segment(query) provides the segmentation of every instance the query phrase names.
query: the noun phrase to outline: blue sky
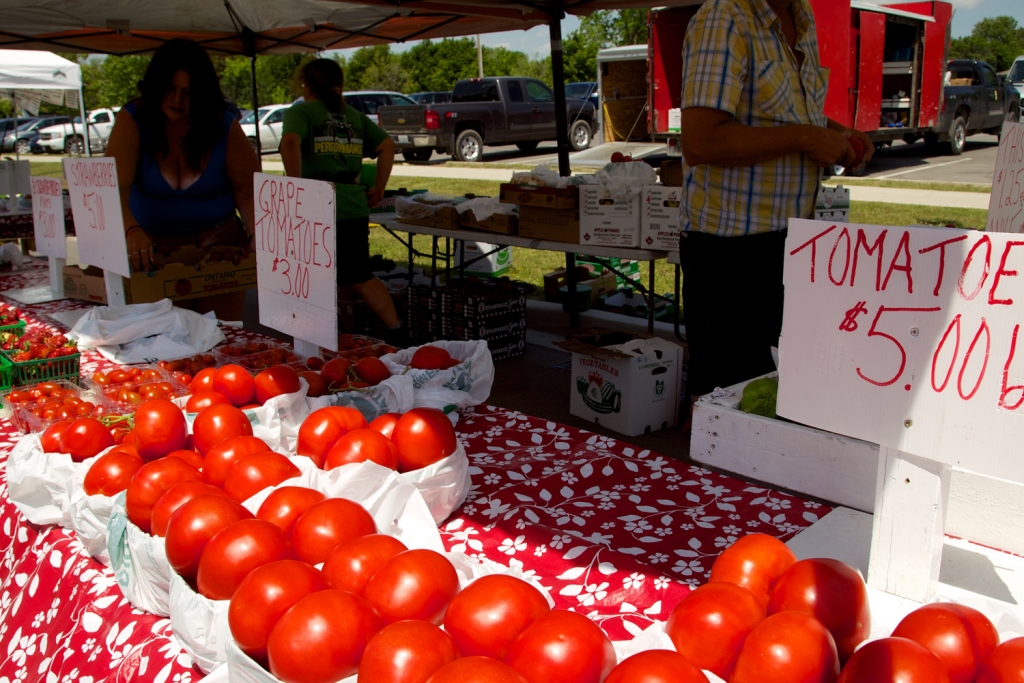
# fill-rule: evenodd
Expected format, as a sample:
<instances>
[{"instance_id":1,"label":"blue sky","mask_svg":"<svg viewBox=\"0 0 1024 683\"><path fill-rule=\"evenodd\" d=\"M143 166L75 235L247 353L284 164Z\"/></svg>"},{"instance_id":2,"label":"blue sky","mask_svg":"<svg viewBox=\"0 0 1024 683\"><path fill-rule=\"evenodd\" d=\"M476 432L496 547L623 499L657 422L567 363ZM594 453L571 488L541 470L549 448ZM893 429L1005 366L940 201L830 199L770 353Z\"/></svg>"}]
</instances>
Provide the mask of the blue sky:
<instances>
[{"instance_id":1,"label":"blue sky","mask_svg":"<svg viewBox=\"0 0 1024 683\"><path fill-rule=\"evenodd\" d=\"M1015 17L1020 24L1024 25L1024 0L951 0L955 8L952 30L953 38L969 35L974 25L983 18L1007 15ZM534 56L546 56L549 52L549 34L546 25L526 31L515 31L482 35L484 45L491 46L502 46ZM570 15L562 24L563 37L578 27L580 19ZM411 47L411 43L407 45L394 45L393 49L400 52ZM352 52L343 49L342 54Z\"/></svg>"}]
</instances>

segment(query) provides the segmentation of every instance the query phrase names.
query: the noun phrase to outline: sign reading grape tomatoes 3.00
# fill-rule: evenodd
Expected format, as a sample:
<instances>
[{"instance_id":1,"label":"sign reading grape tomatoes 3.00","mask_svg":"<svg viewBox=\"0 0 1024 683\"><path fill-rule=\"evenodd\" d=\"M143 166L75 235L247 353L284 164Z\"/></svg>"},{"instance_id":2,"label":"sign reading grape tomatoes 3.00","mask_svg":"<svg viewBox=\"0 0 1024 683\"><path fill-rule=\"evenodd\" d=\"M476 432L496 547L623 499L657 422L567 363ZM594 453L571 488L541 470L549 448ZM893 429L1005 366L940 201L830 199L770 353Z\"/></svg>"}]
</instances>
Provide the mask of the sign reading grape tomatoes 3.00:
<instances>
[{"instance_id":1,"label":"sign reading grape tomatoes 3.00","mask_svg":"<svg viewBox=\"0 0 1024 683\"><path fill-rule=\"evenodd\" d=\"M925 227L902 228L790 220L785 259L785 310L780 351L779 414L796 421L1001 478L1024 481L1024 458L1019 457L1019 443L1024 424L1024 240L1020 235Z\"/></svg>"},{"instance_id":2,"label":"sign reading grape tomatoes 3.00","mask_svg":"<svg viewBox=\"0 0 1024 683\"><path fill-rule=\"evenodd\" d=\"M335 191L332 183L321 181L256 173L254 178L255 226L260 323L332 350L337 350L337 311L335 205Z\"/></svg>"}]
</instances>

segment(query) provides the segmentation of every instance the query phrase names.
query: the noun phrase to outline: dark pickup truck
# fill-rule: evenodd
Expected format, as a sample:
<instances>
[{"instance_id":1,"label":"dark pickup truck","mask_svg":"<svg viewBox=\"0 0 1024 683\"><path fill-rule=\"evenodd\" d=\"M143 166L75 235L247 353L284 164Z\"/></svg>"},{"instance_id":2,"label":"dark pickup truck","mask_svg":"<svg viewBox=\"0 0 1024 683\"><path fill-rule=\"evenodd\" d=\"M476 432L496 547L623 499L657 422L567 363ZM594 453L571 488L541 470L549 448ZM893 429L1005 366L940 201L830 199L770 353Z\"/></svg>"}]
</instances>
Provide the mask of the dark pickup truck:
<instances>
[{"instance_id":1,"label":"dark pickup truck","mask_svg":"<svg viewBox=\"0 0 1024 683\"><path fill-rule=\"evenodd\" d=\"M380 126L390 133L406 161L428 161L433 152L449 153L459 161L482 161L484 145L515 145L525 152L535 149L540 141L556 140L554 94L548 86L535 79L511 77L461 80L454 85L451 103L411 106L387 106L379 108ZM596 120L596 110L591 102L580 99L567 99L570 144L575 152L589 147Z\"/></svg>"},{"instance_id":2,"label":"dark pickup truck","mask_svg":"<svg viewBox=\"0 0 1024 683\"><path fill-rule=\"evenodd\" d=\"M985 62L969 60L950 60L947 65L947 79L943 93L943 100L939 125L930 133L924 135L926 142L943 142L949 154L959 155L963 152L967 136L977 133L999 134L1005 121L1019 121L1021 107L1021 96L1014 86L1000 78L992 67Z\"/></svg>"}]
</instances>

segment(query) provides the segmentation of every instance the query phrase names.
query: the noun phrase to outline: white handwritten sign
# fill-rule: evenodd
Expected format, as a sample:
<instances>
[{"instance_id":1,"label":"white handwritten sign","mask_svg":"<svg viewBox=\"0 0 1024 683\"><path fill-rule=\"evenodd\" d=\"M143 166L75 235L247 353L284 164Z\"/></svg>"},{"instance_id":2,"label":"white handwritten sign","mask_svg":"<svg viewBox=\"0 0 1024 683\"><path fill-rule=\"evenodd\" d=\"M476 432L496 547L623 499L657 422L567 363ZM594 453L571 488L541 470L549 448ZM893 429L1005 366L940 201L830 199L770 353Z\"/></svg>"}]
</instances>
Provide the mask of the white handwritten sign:
<instances>
[{"instance_id":1,"label":"white handwritten sign","mask_svg":"<svg viewBox=\"0 0 1024 683\"><path fill-rule=\"evenodd\" d=\"M1013 122L1006 122L1003 126L993 178L993 184L986 230L992 232L1024 233L1024 125Z\"/></svg>"},{"instance_id":2,"label":"white handwritten sign","mask_svg":"<svg viewBox=\"0 0 1024 683\"><path fill-rule=\"evenodd\" d=\"M61 183L58 179L43 177L31 177L32 204L36 249L52 258L66 259L66 240L64 208Z\"/></svg>"},{"instance_id":3,"label":"white handwritten sign","mask_svg":"<svg viewBox=\"0 0 1024 683\"><path fill-rule=\"evenodd\" d=\"M128 257L115 161L112 157L98 157L89 159L64 159L64 170L68 184L78 244L80 262L98 267L125 277L130 277Z\"/></svg>"},{"instance_id":4,"label":"white handwritten sign","mask_svg":"<svg viewBox=\"0 0 1024 683\"><path fill-rule=\"evenodd\" d=\"M788 419L1005 479L1024 481L1024 459L1020 455L1020 438L1024 431L1024 314L1024 241L1011 235L939 228L896 228L791 220L786 248L784 324L780 348L780 388L777 411Z\"/></svg>"},{"instance_id":5,"label":"white handwritten sign","mask_svg":"<svg viewBox=\"0 0 1024 683\"><path fill-rule=\"evenodd\" d=\"M261 323L305 341L337 351L337 310L335 208L334 185L328 182L256 173L254 177L254 187L257 269L260 318Z\"/></svg>"}]
</instances>

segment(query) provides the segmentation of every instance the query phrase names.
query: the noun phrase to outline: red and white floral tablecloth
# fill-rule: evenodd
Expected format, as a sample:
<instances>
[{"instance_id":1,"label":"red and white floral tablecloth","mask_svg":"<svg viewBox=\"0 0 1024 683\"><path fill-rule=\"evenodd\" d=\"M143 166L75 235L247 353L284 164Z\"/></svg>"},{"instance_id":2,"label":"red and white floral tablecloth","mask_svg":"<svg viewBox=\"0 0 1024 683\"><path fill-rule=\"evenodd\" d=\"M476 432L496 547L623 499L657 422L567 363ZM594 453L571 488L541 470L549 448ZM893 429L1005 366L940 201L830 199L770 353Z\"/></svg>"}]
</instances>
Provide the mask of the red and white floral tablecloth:
<instances>
[{"instance_id":1,"label":"red and white floral tablecloth","mask_svg":"<svg viewBox=\"0 0 1024 683\"><path fill-rule=\"evenodd\" d=\"M560 608L573 609L593 618L614 640L629 639L655 621L664 621L675 604L693 587L705 582L716 556L741 535L755 531L787 539L829 511L827 507L683 463L618 440L497 407L481 406L462 414L457 430L471 460L473 487L465 504L440 528L446 548L518 567L541 580ZM170 621L133 610L122 596L110 571L87 556L73 532L54 527L36 527L26 522L8 500L5 471L0 476L0 682L92 683L135 680L188 683L201 677L172 635ZM31 325L51 324L44 315L88 305L65 299L25 308ZM0 461L5 460L18 435L9 422L0 423ZM0 277L1 289L30 286L45 273ZM82 357L83 374L110 365L96 354L87 352ZM225 327L229 341L256 335Z\"/></svg>"}]
</instances>

